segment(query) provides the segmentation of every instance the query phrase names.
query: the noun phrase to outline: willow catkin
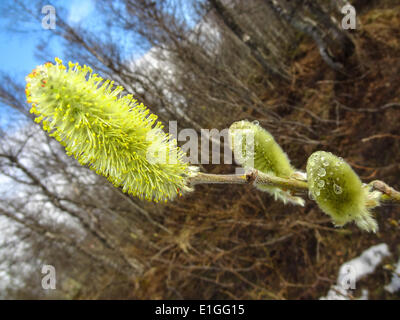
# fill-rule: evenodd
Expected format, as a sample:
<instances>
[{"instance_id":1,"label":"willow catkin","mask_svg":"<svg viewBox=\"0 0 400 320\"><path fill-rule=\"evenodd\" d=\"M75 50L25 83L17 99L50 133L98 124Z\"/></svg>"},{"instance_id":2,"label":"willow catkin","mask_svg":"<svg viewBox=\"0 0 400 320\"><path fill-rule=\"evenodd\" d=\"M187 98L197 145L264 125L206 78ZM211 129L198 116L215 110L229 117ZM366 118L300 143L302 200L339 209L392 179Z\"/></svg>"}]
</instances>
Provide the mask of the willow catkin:
<instances>
[{"instance_id":1,"label":"willow catkin","mask_svg":"<svg viewBox=\"0 0 400 320\"><path fill-rule=\"evenodd\" d=\"M372 216L370 209L379 205L380 192L375 191L371 192L369 186L364 186L358 176L348 164L342 159L328 152L319 151L312 154L309 158L307 164L307 170L308 184L311 197L315 200L321 209L332 218L334 224L338 226L342 226L349 222L353 221L362 229L371 232L376 232L378 229L377 223Z\"/></svg>"},{"instance_id":2,"label":"willow catkin","mask_svg":"<svg viewBox=\"0 0 400 320\"><path fill-rule=\"evenodd\" d=\"M67 69L60 59L56 58L56 64L48 63L37 67L27 78L26 92L28 103L32 104L31 112L38 116L35 121L42 124L43 129L47 131L64 146L68 155L72 155L83 165L87 165L97 173L106 177L117 187L121 187L123 191L138 197L156 201L173 199L176 195L191 190L187 185L187 179L196 174L197 169L182 160L183 154L171 137L162 131L162 125L157 119L143 104L139 103L130 95L121 96L123 89L120 85L115 88L112 81L103 79L93 72L91 68L70 62Z\"/></svg>"},{"instance_id":3,"label":"willow catkin","mask_svg":"<svg viewBox=\"0 0 400 320\"><path fill-rule=\"evenodd\" d=\"M285 178L291 178L296 170L291 166L289 158L279 145L271 134L260 126L257 122L251 122L243 120L233 123L229 129L229 142L235 158L236 162L246 169L256 169L264 173L278 177ZM256 179L255 184L257 189L267 192L273 196L286 204L288 202L294 204L304 206L304 201L302 198L293 196L289 191L276 187L259 183Z\"/></svg>"}]
</instances>

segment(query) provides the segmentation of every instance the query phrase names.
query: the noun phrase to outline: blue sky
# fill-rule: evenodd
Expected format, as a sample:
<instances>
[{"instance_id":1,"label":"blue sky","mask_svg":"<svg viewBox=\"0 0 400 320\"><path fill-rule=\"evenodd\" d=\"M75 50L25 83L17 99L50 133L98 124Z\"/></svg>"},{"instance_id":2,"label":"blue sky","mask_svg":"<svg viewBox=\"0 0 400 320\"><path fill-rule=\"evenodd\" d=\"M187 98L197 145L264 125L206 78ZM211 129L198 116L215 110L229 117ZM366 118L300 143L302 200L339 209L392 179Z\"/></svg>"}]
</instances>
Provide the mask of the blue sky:
<instances>
[{"instance_id":1,"label":"blue sky","mask_svg":"<svg viewBox=\"0 0 400 320\"><path fill-rule=\"evenodd\" d=\"M3 72L11 76L17 84L25 85L25 76L31 72L36 66L42 64L46 61L54 61L54 57L58 57L65 61L64 52L65 49L59 37L51 37L52 30L47 30L42 28L42 17L36 21L21 22L21 18L13 20L12 14L9 10L5 10L1 7L18 7L14 4L14 0L0 0L0 72ZM104 26L101 15L96 9L95 0L48 0L48 3L54 6L56 10L56 17L60 16L72 26L79 24L83 28L93 32L100 32ZM117 39L121 39L121 46L125 49L126 58L130 59L137 58L145 53L150 47L149 43L138 35L136 39L130 35L125 38L123 33L122 39L120 30L111 29L110 32ZM10 124L13 113L12 109L0 103L0 128L5 128ZM184 5L181 9L180 12L190 26L195 25L196 21L198 17L193 12L189 10L189 6ZM46 42L46 52L37 52L37 46L42 41ZM35 7L35 1L29 0L21 0L27 6L31 8ZM41 8L36 6L34 10L38 10L37 14L44 18L45 14L40 13ZM136 46L135 41L139 41L142 45ZM43 57L37 57L38 53Z\"/></svg>"},{"instance_id":2,"label":"blue sky","mask_svg":"<svg viewBox=\"0 0 400 320\"><path fill-rule=\"evenodd\" d=\"M2 0L0 7L0 71L11 75L18 84L24 85L25 81L25 76L31 72L36 66L42 64L44 61L36 56L37 50L36 46L44 39L49 42L49 51L45 54L48 60L52 62L55 56L63 58L64 49L58 39L48 37L52 31L41 28L41 20L37 22L37 26L34 24L20 25L17 21L15 26L11 16L4 16L8 11L2 10L1 6L6 6L13 5L14 0ZM84 25L91 22L95 19L95 9L94 0L78 0L66 1L57 0L53 1L49 1L55 8L57 17L57 9L62 6L66 9L67 17L64 17L71 25L81 23ZM0 110L0 127L6 128L13 112L10 108L1 105ZM10 26L18 30L14 31L10 30ZM30 0L25 0L29 5Z\"/></svg>"},{"instance_id":3,"label":"blue sky","mask_svg":"<svg viewBox=\"0 0 400 320\"><path fill-rule=\"evenodd\" d=\"M41 29L41 21L37 22L37 28L23 32L14 32L9 30L10 17L1 16L4 12L0 14L0 44L1 48L0 53L0 70L15 75L18 82L36 66L44 62L35 57L36 47L42 38L47 38L52 30ZM57 4L64 6L68 11L67 21L73 24L81 22L93 18L95 8L92 0L74 0L70 1L52 1L57 13ZM50 43L51 54L62 57L63 53L63 48L59 42L54 39ZM11 0L3 0L2 5L14 2ZM15 27L21 29L19 25Z\"/></svg>"}]
</instances>

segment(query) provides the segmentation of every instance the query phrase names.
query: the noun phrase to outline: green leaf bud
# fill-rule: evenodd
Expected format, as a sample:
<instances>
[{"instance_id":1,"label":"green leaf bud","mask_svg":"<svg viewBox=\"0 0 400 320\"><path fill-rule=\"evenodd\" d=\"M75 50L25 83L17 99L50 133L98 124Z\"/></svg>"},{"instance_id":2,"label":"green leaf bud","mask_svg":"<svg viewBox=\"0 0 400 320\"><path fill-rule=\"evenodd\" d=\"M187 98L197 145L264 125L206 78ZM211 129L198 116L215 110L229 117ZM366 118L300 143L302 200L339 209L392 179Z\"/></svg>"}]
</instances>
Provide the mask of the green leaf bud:
<instances>
[{"instance_id":1,"label":"green leaf bud","mask_svg":"<svg viewBox=\"0 0 400 320\"><path fill-rule=\"evenodd\" d=\"M183 154L173 139L162 131L162 125L157 119L143 104L139 104L131 95L121 95L124 89L120 86L114 87L112 81L104 80L92 72L91 68L70 62L68 70L63 64L61 60L56 58L56 64L49 63L39 66L27 77L26 93L28 102L32 104L31 112L38 116L35 121L42 124L43 129L47 131L64 146L67 154L72 155L83 165L87 165L97 173L106 177L117 187L121 187L123 191L133 195L155 201L172 199L177 195L191 190L187 185L188 178L196 174L197 169L182 160Z\"/></svg>"},{"instance_id":2,"label":"green leaf bud","mask_svg":"<svg viewBox=\"0 0 400 320\"><path fill-rule=\"evenodd\" d=\"M283 178L290 178L295 174L295 170L291 165L287 155L277 143L272 135L260 126L257 121L253 122L244 120L233 123L229 130L229 140L230 146L233 151L236 162L246 169L256 169L261 172L271 175ZM258 183L256 179L255 184L257 189L270 193L276 200L278 199L286 203L290 203L300 205L304 205L304 201L302 198L293 196L289 191L272 186Z\"/></svg>"},{"instance_id":3,"label":"green leaf bud","mask_svg":"<svg viewBox=\"0 0 400 320\"><path fill-rule=\"evenodd\" d=\"M349 222L354 221L360 228L369 232L376 232L378 228L377 224L370 212L370 209L379 205L379 199L381 194L377 191L371 192L369 187L363 185L361 180L351 167L342 159L328 152L319 151L312 154L309 158L307 164L307 174L310 197L315 200L321 209L332 218L333 222L336 226L342 226Z\"/></svg>"}]
</instances>

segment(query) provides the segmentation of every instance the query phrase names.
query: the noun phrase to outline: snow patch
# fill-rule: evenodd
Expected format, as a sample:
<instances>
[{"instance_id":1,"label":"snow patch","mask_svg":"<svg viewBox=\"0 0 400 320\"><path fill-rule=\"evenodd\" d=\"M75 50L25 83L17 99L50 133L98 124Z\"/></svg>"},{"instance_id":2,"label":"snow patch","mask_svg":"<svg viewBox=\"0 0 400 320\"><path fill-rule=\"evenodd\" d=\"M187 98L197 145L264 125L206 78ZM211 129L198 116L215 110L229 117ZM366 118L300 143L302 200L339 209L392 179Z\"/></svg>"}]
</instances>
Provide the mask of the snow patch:
<instances>
[{"instance_id":1,"label":"snow patch","mask_svg":"<svg viewBox=\"0 0 400 320\"><path fill-rule=\"evenodd\" d=\"M320 300L349 300L351 296L350 290L356 289L356 282L362 278L374 272L376 268L382 261L386 257L391 255L387 244L383 243L371 247L363 252L360 256L345 263L340 267L337 282L337 284L332 286L325 297L321 297ZM365 300L368 299L368 291L364 289L361 296L357 299Z\"/></svg>"},{"instance_id":2,"label":"snow patch","mask_svg":"<svg viewBox=\"0 0 400 320\"><path fill-rule=\"evenodd\" d=\"M399 260L396 267L392 277L391 282L387 285L385 286L385 290L392 294L398 291L400 291L400 258Z\"/></svg>"}]
</instances>

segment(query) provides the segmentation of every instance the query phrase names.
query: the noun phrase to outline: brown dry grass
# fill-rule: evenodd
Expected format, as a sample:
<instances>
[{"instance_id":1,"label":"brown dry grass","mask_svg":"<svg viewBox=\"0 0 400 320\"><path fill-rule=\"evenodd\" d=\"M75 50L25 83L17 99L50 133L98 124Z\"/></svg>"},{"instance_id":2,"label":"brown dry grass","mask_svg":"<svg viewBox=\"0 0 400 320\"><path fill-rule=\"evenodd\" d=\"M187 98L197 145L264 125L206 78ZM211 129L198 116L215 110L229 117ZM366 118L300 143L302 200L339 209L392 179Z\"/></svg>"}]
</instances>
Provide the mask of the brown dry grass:
<instances>
[{"instance_id":1,"label":"brown dry grass","mask_svg":"<svg viewBox=\"0 0 400 320\"><path fill-rule=\"evenodd\" d=\"M351 224L342 229L335 229L328 218L309 200L303 209L275 202L268 196L248 186L199 186L191 195L167 205L162 223L172 231L172 235L161 233L151 236L157 248L140 252L149 269L135 284L137 289L132 292L133 298L240 299L315 299L325 294L334 282L341 264L357 256L368 247L383 242L387 243L394 255L383 264L397 261L400 253L399 206L386 205L376 210L380 231L375 235L362 232ZM313 151L323 149L344 157L366 182L378 178L400 189L400 140L394 136L400 134L400 106L382 107L390 103L400 103L400 6L388 8L376 5L362 14L360 29L354 35L357 46L357 54L348 69L348 75L337 75L324 65L314 45L306 41L299 47L293 62L293 70L296 80L289 86L279 88L273 92L260 93L266 106L273 108L282 117L283 123L273 132L298 168L304 169L307 158ZM380 266L374 275L360 282L359 287L370 288L370 299L395 298L381 288L390 281L391 273ZM233 166L207 166L210 172L233 172ZM382 135L365 142L361 140L375 135ZM269 120L260 118L261 125Z\"/></svg>"}]
</instances>

